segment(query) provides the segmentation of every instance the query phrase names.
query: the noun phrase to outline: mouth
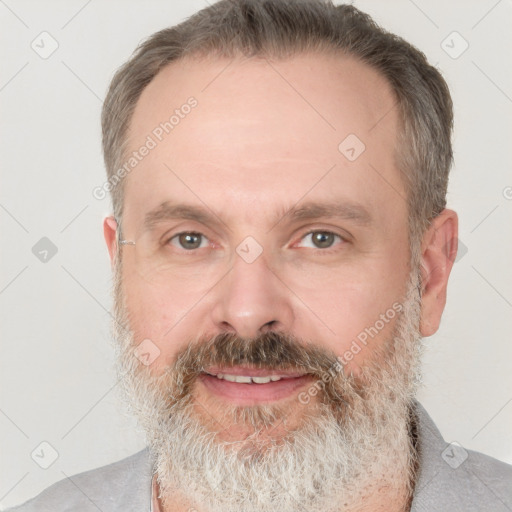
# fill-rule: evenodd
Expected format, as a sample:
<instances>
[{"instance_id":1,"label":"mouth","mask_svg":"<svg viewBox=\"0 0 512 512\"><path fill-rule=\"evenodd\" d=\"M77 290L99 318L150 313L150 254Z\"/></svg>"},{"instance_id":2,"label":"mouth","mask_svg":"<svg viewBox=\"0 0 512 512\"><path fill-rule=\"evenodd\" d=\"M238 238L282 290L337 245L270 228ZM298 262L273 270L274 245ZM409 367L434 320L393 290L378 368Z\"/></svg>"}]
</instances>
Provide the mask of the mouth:
<instances>
[{"instance_id":1,"label":"mouth","mask_svg":"<svg viewBox=\"0 0 512 512\"><path fill-rule=\"evenodd\" d=\"M297 394L301 388L312 382L313 375L298 371L258 369L246 367L227 367L225 368L208 368L200 374L199 380L209 392L236 405L254 405L272 402L284 399Z\"/></svg>"}]
</instances>

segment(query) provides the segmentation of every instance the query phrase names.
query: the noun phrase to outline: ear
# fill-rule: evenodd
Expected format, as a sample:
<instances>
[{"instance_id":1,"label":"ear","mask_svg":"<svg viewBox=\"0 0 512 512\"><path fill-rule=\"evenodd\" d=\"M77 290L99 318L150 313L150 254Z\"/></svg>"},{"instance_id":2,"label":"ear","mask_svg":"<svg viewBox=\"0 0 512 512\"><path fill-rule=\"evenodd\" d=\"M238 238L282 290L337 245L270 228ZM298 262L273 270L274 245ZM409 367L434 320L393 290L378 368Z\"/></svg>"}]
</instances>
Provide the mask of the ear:
<instances>
[{"instance_id":1,"label":"ear","mask_svg":"<svg viewBox=\"0 0 512 512\"><path fill-rule=\"evenodd\" d=\"M422 336L431 336L438 330L446 301L448 279L457 254L458 240L458 218L455 212L445 208L432 222L422 239L421 273L422 287L420 331Z\"/></svg>"},{"instance_id":2,"label":"ear","mask_svg":"<svg viewBox=\"0 0 512 512\"><path fill-rule=\"evenodd\" d=\"M104 219L103 226L104 237L106 242L112 267L115 263L115 256L117 252L117 222L113 216L109 216Z\"/></svg>"}]
</instances>

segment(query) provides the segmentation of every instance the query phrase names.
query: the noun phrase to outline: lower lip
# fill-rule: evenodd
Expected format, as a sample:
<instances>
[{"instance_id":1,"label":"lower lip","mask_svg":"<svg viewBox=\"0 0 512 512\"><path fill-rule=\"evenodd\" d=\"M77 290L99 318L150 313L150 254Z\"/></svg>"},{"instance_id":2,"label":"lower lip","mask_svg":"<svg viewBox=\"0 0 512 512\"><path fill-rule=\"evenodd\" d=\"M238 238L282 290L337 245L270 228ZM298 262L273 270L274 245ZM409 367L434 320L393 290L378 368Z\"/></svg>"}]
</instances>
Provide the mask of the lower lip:
<instances>
[{"instance_id":1,"label":"lower lip","mask_svg":"<svg viewBox=\"0 0 512 512\"><path fill-rule=\"evenodd\" d=\"M251 384L232 382L203 373L199 377L199 381L213 394L229 400L237 405L254 405L258 403L271 402L294 396L298 390L308 384L312 381L312 376L307 375L293 378L288 378L263 384L249 383Z\"/></svg>"}]
</instances>

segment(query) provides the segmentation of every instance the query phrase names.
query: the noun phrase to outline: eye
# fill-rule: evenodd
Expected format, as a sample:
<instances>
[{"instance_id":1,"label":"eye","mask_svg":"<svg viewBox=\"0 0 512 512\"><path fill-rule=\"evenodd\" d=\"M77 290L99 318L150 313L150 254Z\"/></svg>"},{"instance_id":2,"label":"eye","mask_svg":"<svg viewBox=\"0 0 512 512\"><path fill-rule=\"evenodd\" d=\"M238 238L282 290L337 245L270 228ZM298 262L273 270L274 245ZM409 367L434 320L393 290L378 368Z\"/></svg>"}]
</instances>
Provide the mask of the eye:
<instances>
[{"instance_id":1,"label":"eye","mask_svg":"<svg viewBox=\"0 0 512 512\"><path fill-rule=\"evenodd\" d=\"M332 232L328 231L312 231L314 232L307 233L301 240L298 245L298 247L306 247L318 249L327 249L331 247L337 243L344 241L340 236Z\"/></svg>"},{"instance_id":2,"label":"eye","mask_svg":"<svg viewBox=\"0 0 512 512\"><path fill-rule=\"evenodd\" d=\"M207 247L209 243L208 239L203 235L199 233L193 232L182 232L184 233L179 233L169 239L169 243L175 247L187 250L192 250Z\"/></svg>"}]
</instances>

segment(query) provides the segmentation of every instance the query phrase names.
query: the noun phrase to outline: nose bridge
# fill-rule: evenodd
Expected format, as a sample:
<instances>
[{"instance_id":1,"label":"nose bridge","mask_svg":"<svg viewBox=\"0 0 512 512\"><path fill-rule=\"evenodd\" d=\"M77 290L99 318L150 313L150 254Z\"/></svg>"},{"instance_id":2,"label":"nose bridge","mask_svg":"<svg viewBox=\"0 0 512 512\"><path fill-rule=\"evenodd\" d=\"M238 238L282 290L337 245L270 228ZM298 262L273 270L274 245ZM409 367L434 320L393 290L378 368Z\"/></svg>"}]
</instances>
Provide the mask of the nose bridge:
<instances>
[{"instance_id":1,"label":"nose bridge","mask_svg":"<svg viewBox=\"0 0 512 512\"><path fill-rule=\"evenodd\" d=\"M289 329L293 317L291 305L285 292L286 288L279 281L270 268L264 254L259 255L255 260L245 259L243 253L236 253L234 257L232 269L217 291L215 303L212 309L212 318L217 327L224 331L230 331L242 337L251 338L269 329L278 330Z\"/></svg>"}]
</instances>

